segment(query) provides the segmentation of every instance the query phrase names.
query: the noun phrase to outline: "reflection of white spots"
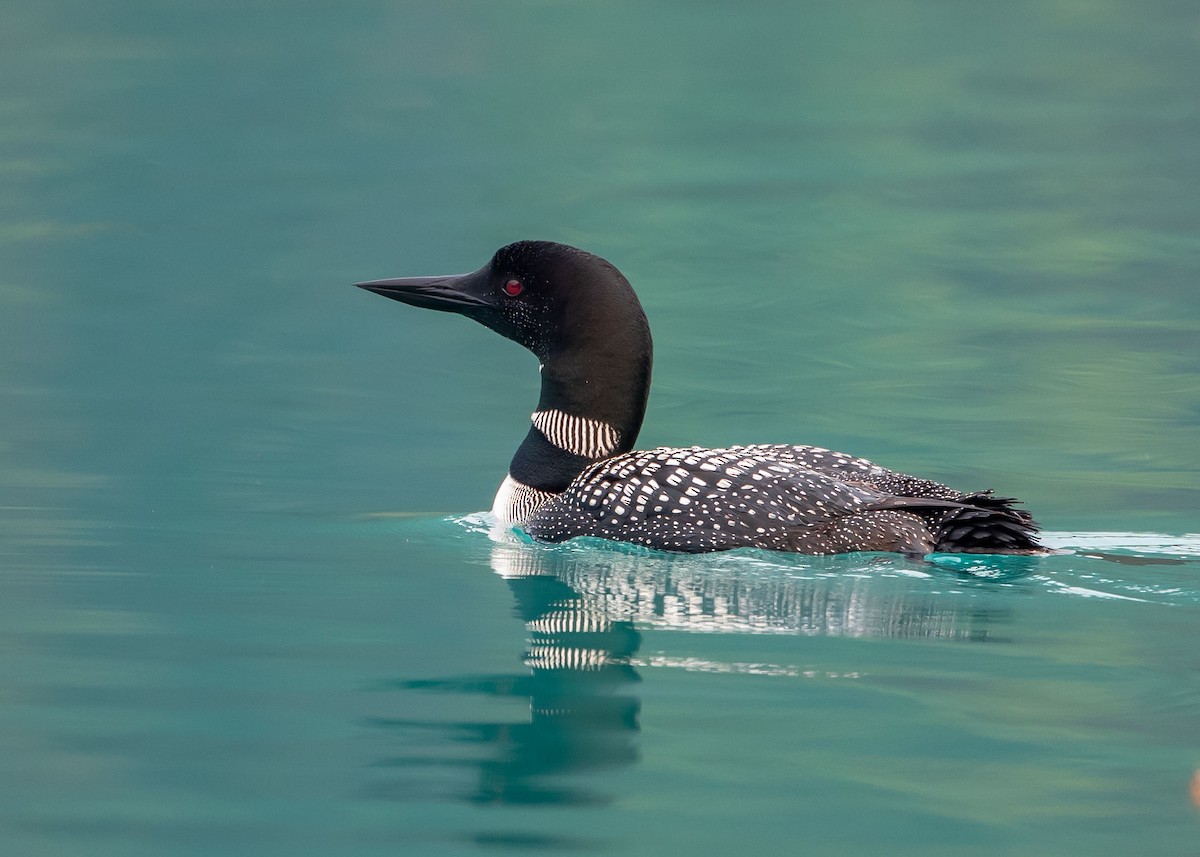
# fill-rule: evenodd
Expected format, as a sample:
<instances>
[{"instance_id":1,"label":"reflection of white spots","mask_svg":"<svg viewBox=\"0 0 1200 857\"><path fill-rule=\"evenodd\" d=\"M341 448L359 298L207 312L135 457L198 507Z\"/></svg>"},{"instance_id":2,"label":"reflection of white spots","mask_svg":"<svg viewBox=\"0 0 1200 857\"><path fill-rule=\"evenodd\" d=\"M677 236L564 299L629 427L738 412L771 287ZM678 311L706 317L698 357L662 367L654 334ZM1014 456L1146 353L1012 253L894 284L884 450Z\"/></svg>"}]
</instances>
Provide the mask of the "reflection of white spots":
<instances>
[{"instance_id":1,"label":"reflection of white spots","mask_svg":"<svg viewBox=\"0 0 1200 857\"><path fill-rule=\"evenodd\" d=\"M1092 598L1112 599L1148 603L1146 599L1105 592L1093 589L1083 587L1061 584L1055 581L1048 581L1053 587L1055 591L1066 594Z\"/></svg>"},{"instance_id":2,"label":"reflection of white spots","mask_svg":"<svg viewBox=\"0 0 1200 857\"><path fill-rule=\"evenodd\" d=\"M726 673L806 678L839 679L861 679L864 674L858 671L840 672L764 663L723 662L697 658L672 657L664 654L657 654L632 660L632 666L646 668L677 668L692 672Z\"/></svg>"}]
</instances>

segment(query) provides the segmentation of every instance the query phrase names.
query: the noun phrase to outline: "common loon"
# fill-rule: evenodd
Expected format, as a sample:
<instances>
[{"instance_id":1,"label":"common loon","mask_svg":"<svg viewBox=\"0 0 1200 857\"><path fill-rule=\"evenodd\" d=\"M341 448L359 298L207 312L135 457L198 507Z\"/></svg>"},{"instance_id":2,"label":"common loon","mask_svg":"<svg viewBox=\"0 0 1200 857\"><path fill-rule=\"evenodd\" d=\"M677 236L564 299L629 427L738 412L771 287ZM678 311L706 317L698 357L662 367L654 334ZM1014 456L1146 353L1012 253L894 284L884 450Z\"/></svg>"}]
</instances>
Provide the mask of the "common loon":
<instances>
[{"instance_id":1,"label":"common loon","mask_svg":"<svg viewBox=\"0 0 1200 857\"><path fill-rule=\"evenodd\" d=\"M568 245L539 241L522 241L501 248L482 269L463 275L376 280L355 285L410 305L465 315L533 351L540 364L541 394L529 431L515 453L492 510L503 523L520 527L536 540L554 543L586 535L669 551L696 553L747 547L812 554L876 551L922 556L932 552L1044 554L1032 516L990 491L965 493L941 484L885 469L869 461L811 445L757 444L716 449L697 447L632 451L644 416L650 385L653 343L644 310L626 278L608 261Z\"/></svg>"}]
</instances>

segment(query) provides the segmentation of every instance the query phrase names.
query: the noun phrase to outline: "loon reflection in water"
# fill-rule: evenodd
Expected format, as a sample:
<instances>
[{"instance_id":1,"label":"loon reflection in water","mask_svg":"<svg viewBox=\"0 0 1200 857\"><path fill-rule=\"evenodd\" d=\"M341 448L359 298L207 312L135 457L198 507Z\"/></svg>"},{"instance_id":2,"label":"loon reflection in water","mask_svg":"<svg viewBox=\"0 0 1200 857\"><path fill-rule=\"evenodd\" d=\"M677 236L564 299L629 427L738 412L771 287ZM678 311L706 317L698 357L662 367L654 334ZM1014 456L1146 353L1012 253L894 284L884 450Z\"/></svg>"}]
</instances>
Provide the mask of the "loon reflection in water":
<instances>
[{"instance_id":1,"label":"loon reflection in water","mask_svg":"<svg viewBox=\"0 0 1200 857\"><path fill-rule=\"evenodd\" d=\"M625 277L607 261L578 249L549 242L522 241L499 249L485 267L466 275L379 280L356 284L373 292L415 306L462 314L525 346L537 356L541 369L541 396L528 433L518 449L493 505L497 518L549 543L587 535L669 551L702 552L751 547L811 554L886 550L919 557L933 552L1012 554L1043 554L1031 515L988 491L971 493L883 468L867 460L809 445L759 444L718 449L694 447L631 451L643 421L650 384L653 343L642 306Z\"/></svg>"},{"instance_id":2,"label":"loon reflection in water","mask_svg":"<svg viewBox=\"0 0 1200 857\"><path fill-rule=\"evenodd\" d=\"M633 551L599 551L527 544L511 540L492 545L490 567L507 582L528 635L524 673L394 681L397 692L422 696L426 717L382 717L372 722L399 751L378 761L371 794L382 799L427 801L431 796L491 804L592 805L609 803L614 797L580 775L632 765L639 761L640 673L664 668L764 675L800 681L855 678L841 671L836 675L807 655L804 642L791 647L803 661L784 663L742 663L678 656L672 651L641 652L646 634L683 631L693 634L764 633L805 637L883 638L1005 644L1012 611L982 607L971 595L949 599L912 584L908 568L884 557L848 565L844 559L813 560L791 569L741 556L731 563ZM1007 580L1029 572L1032 559L1012 557ZM464 720L460 711L489 712L491 706L477 702L479 695L496 702L496 711ZM990 587L993 583L963 576L953 578L963 585ZM516 715L505 700L523 702Z\"/></svg>"}]
</instances>

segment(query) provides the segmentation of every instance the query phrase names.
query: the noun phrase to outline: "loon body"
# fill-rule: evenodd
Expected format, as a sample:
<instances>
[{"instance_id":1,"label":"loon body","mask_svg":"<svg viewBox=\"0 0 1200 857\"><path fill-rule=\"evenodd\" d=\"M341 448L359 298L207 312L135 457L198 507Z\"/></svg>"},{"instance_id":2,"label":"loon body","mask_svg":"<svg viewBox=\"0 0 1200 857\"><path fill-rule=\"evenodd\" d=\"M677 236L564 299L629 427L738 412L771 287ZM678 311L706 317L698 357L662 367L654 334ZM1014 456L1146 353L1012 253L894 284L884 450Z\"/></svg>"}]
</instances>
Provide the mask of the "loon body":
<instances>
[{"instance_id":1,"label":"loon body","mask_svg":"<svg viewBox=\"0 0 1200 857\"><path fill-rule=\"evenodd\" d=\"M552 543L587 535L669 551L702 552L748 547L812 554L883 550L917 556L935 552L1042 554L1031 515L989 492L964 493L935 482L887 470L866 460L814 446L761 444L715 449L696 447L632 451L645 414L652 364L652 339L643 309L627 279L607 261L578 249L549 242L522 241L499 249L484 268L465 275L377 280L356 285L410 305L463 314L530 349L539 359L542 384L538 406L495 499L493 512L502 522L524 528L533 538Z\"/></svg>"}]
</instances>

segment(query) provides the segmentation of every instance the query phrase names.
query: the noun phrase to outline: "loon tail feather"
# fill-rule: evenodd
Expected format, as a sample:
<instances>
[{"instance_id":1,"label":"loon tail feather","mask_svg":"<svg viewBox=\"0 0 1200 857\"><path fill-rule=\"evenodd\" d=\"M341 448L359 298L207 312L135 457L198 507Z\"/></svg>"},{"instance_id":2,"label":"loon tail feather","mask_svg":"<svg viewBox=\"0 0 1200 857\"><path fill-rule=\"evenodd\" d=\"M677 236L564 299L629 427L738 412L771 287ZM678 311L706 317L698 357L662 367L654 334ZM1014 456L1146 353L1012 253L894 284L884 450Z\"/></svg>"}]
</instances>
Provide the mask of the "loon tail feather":
<instances>
[{"instance_id":1,"label":"loon tail feather","mask_svg":"<svg viewBox=\"0 0 1200 857\"><path fill-rule=\"evenodd\" d=\"M1037 540L1038 526L1028 511L1014 507L1015 498L997 497L990 490L966 495L961 500L961 506L945 511L929 522L935 541L935 550L941 552L1007 554L1040 554L1048 552Z\"/></svg>"}]
</instances>

